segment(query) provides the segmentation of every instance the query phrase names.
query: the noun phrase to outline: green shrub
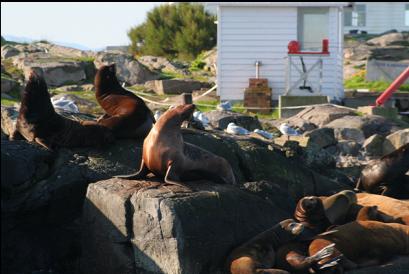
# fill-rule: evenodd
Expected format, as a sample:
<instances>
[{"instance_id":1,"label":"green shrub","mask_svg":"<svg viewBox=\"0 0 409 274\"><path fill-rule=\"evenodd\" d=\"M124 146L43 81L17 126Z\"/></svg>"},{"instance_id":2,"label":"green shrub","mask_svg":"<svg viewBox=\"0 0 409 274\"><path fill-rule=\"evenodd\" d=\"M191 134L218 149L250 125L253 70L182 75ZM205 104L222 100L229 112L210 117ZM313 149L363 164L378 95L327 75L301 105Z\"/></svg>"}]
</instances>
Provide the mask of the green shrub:
<instances>
[{"instance_id":1,"label":"green shrub","mask_svg":"<svg viewBox=\"0 0 409 274\"><path fill-rule=\"evenodd\" d=\"M167 4L156 7L148 13L146 22L132 28L128 32L128 36L131 41L130 49L135 54L140 54L162 56L169 58L177 58L183 60L192 60L203 50L211 49L216 44L216 32L215 17L207 13L202 5L186 3L177 3L179 4L167 5Z\"/></svg>"}]
</instances>

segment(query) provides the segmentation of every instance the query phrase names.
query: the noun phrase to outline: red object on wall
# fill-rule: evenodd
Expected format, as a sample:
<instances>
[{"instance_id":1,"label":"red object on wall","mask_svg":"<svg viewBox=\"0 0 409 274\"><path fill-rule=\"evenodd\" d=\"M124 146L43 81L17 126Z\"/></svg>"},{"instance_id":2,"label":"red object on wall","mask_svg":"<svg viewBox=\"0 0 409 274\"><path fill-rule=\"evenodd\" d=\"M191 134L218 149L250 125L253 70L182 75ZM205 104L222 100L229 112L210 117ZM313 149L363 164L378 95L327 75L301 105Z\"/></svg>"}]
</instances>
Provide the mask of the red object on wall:
<instances>
[{"instance_id":1,"label":"red object on wall","mask_svg":"<svg viewBox=\"0 0 409 274\"><path fill-rule=\"evenodd\" d=\"M328 53L329 51L328 52L329 46L329 40L327 39L323 39L322 42L322 52L324 53Z\"/></svg>"},{"instance_id":2,"label":"red object on wall","mask_svg":"<svg viewBox=\"0 0 409 274\"><path fill-rule=\"evenodd\" d=\"M382 105L389 99L393 92L401 86L405 81L405 80L409 78L409 67L407 67L391 84L376 100L376 105L378 106Z\"/></svg>"},{"instance_id":3,"label":"red object on wall","mask_svg":"<svg viewBox=\"0 0 409 274\"><path fill-rule=\"evenodd\" d=\"M292 41L290 41L288 45L288 51L289 49L288 53L291 54L299 53L299 42L294 40Z\"/></svg>"}]
</instances>

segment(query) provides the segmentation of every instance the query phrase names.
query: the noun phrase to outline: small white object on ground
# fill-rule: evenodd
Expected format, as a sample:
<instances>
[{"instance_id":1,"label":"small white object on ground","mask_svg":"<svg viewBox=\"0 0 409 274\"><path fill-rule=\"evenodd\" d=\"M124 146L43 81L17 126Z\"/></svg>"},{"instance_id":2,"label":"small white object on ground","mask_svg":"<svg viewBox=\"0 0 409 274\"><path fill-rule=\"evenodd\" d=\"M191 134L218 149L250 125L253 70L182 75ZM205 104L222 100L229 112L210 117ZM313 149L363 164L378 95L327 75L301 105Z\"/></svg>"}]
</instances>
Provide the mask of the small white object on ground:
<instances>
[{"instance_id":1,"label":"small white object on ground","mask_svg":"<svg viewBox=\"0 0 409 274\"><path fill-rule=\"evenodd\" d=\"M270 133L266 131L258 129L255 129L254 132L264 137L264 138L271 139L273 138L273 135Z\"/></svg>"},{"instance_id":2,"label":"small white object on ground","mask_svg":"<svg viewBox=\"0 0 409 274\"><path fill-rule=\"evenodd\" d=\"M209 122L209 119L200 111L196 111L193 113L193 117L196 121L200 121L204 127L208 126Z\"/></svg>"},{"instance_id":3,"label":"small white object on ground","mask_svg":"<svg viewBox=\"0 0 409 274\"><path fill-rule=\"evenodd\" d=\"M66 98L66 96L62 96L61 98L55 99L56 98L51 98L51 101L54 107L55 108L70 112L77 113L79 113L79 109L75 103L75 102Z\"/></svg>"},{"instance_id":4,"label":"small white object on ground","mask_svg":"<svg viewBox=\"0 0 409 274\"><path fill-rule=\"evenodd\" d=\"M229 123L226 130L227 133L238 135L248 135L250 132L246 129L242 127L238 126L235 123L231 122L233 123Z\"/></svg>"},{"instance_id":5,"label":"small white object on ground","mask_svg":"<svg viewBox=\"0 0 409 274\"><path fill-rule=\"evenodd\" d=\"M162 111L158 110L156 111L155 112L154 117L156 121L159 119L162 114Z\"/></svg>"},{"instance_id":6,"label":"small white object on ground","mask_svg":"<svg viewBox=\"0 0 409 274\"><path fill-rule=\"evenodd\" d=\"M301 133L295 129L289 126L291 125L288 125L290 124L284 123L280 125L279 129L282 134L292 136L297 136L301 135Z\"/></svg>"},{"instance_id":7,"label":"small white object on ground","mask_svg":"<svg viewBox=\"0 0 409 274\"><path fill-rule=\"evenodd\" d=\"M231 101L224 101L226 102L221 102L221 103L217 105L217 110L231 111L232 107L231 103L229 102Z\"/></svg>"}]
</instances>

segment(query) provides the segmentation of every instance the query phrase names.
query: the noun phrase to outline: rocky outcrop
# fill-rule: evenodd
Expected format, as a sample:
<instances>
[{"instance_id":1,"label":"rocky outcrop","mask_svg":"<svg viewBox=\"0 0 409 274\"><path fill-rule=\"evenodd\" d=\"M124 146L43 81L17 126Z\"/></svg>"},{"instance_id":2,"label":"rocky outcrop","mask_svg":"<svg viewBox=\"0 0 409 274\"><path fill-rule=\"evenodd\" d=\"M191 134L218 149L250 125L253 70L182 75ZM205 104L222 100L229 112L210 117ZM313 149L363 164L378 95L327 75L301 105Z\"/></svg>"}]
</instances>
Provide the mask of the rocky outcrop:
<instances>
[{"instance_id":1,"label":"rocky outcrop","mask_svg":"<svg viewBox=\"0 0 409 274\"><path fill-rule=\"evenodd\" d=\"M383 144L383 154L385 155L390 153L404 145L409 143L409 128L401 130L400 130L393 133L387 136Z\"/></svg>"},{"instance_id":2,"label":"rocky outcrop","mask_svg":"<svg viewBox=\"0 0 409 274\"><path fill-rule=\"evenodd\" d=\"M338 107L334 105L323 105L319 106L314 106L308 107L291 118L287 119L288 123L293 124L292 120L298 120L293 122L295 124L299 124L301 119L309 123L313 124L317 127L321 127L335 120L343 117L349 115L356 115L354 111L348 108Z\"/></svg>"},{"instance_id":3,"label":"rocky outcrop","mask_svg":"<svg viewBox=\"0 0 409 274\"><path fill-rule=\"evenodd\" d=\"M129 85L142 84L149 80L158 79L158 75L152 72L138 61L132 58L132 56L127 54L122 54L111 52L100 52L96 54L94 63L97 68L101 67L99 66L115 63L116 65L117 77L120 82L124 82Z\"/></svg>"},{"instance_id":4,"label":"rocky outcrop","mask_svg":"<svg viewBox=\"0 0 409 274\"><path fill-rule=\"evenodd\" d=\"M1 93L8 93L16 89L20 86L18 82L10 78L6 77L5 78L2 74L1 81Z\"/></svg>"},{"instance_id":5,"label":"rocky outcrop","mask_svg":"<svg viewBox=\"0 0 409 274\"><path fill-rule=\"evenodd\" d=\"M242 114L229 111L223 111L215 110L207 113L206 112L206 116L209 120L211 126L217 129L223 130L227 128L228 124L232 122L241 127L243 127L252 132L255 129L261 129L261 125L257 118L250 116Z\"/></svg>"},{"instance_id":6,"label":"rocky outcrop","mask_svg":"<svg viewBox=\"0 0 409 274\"><path fill-rule=\"evenodd\" d=\"M199 90L203 87L208 85L205 83L189 79L168 79L166 80L159 80L147 81L145 84L145 88L149 90L153 91L158 95L173 94L192 93L194 91Z\"/></svg>"},{"instance_id":7,"label":"rocky outcrop","mask_svg":"<svg viewBox=\"0 0 409 274\"><path fill-rule=\"evenodd\" d=\"M188 74L188 71L180 64L173 62L170 61L164 57L152 56L142 56L138 58L138 61L147 67L148 69L157 71L162 72L168 72L186 75Z\"/></svg>"},{"instance_id":8,"label":"rocky outcrop","mask_svg":"<svg viewBox=\"0 0 409 274\"><path fill-rule=\"evenodd\" d=\"M20 54L20 51L14 47L10 45L5 45L1 47L1 58L3 59L12 57L17 55Z\"/></svg>"}]
</instances>

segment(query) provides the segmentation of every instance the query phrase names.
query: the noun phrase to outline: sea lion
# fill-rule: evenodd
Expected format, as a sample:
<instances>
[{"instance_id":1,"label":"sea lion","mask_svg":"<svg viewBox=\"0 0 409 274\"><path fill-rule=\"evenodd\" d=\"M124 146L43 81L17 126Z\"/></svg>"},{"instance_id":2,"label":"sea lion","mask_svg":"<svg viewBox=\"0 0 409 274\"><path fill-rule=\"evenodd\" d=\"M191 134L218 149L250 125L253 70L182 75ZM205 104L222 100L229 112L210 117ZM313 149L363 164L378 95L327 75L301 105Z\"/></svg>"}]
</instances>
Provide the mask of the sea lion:
<instances>
[{"instance_id":1,"label":"sea lion","mask_svg":"<svg viewBox=\"0 0 409 274\"><path fill-rule=\"evenodd\" d=\"M110 130L92 121L87 121L86 124L66 118L56 113L51 102L47 85L44 78L32 71L23 93L15 131L11 134L10 139L16 139L19 135L31 142L35 142L48 149L52 150L58 147L75 147L98 146L113 142L115 138Z\"/></svg>"},{"instance_id":2,"label":"sea lion","mask_svg":"<svg viewBox=\"0 0 409 274\"><path fill-rule=\"evenodd\" d=\"M295 219L307 226L313 229L318 233L322 232L332 225L344 224L347 220L349 210L352 205L356 204L357 200L356 195L353 191L345 190L328 197L323 196L319 197L315 196L308 196L303 198L298 201L294 214Z\"/></svg>"},{"instance_id":3,"label":"sea lion","mask_svg":"<svg viewBox=\"0 0 409 274\"><path fill-rule=\"evenodd\" d=\"M223 158L216 155L197 146L183 141L183 137L180 128L182 122L190 118L195 108L196 107L192 104L178 106L168 110L160 117L144 141L143 146L142 159L139 171L135 174L115 177L126 179L139 179L144 178L151 172L159 177L163 178L166 184L183 185L181 182L201 179L205 178L219 183L232 184L236 184L236 180L232 169L229 163Z\"/></svg>"},{"instance_id":4,"label":"sea lion","mask_svg":"<svg viewBox=\"0 0 409 274\"><path fill-rule=\"evenodd\" d=\"M283 244L295 239L304 231L304 226L292 219L287 219L282 221L271 228L259 234L233 250L227 260L227 267L232 274L245 274L262 273L272 268L275 264L275 252L277 248ZM274 273L272 269L269 273Z\"/></svg>"},{"instance_id":5,"label":"sea lion","mask_svg":"<svg viewBox=\"0 0 409 274\"><path fill-rule=\"evenodd\" d=\"M409 201L400 200L385 196L381 195L365 193L357 193L357 203L359 207L358 210L362 207L367 207L376 206L379 213L382 214L393 217L394 222L401 223L409 225Z\"/></svg>"},{"instance_id":6,"label":"sea lion","mask_svg":"<svg viewBox=\"0 0 409 274\"><path fill-rule=\"evenodd\" d=\"M149 132L155 120L152 111L148 108L143 100L131 92L121 87L116 76L116 68L114 63L112 65L100 67L97 72L95 78L96 99L106 113L98 119L98 124L102 125L112 130L117 138L144 138Z\"/></svg>"},{"instance_id":7,"label":"sea lion","mask_svg":"<svg viewBox=\"0 0 409 274\"><path fill-rule=\"evenodd\" d=\"M319 261L317 265L322 266L337 257L343 256L341 260L334 268L351 269L373 265L377 265L392 258L397 255L409 255L409 226L395 223L384 223L376 221L355 221L337 227L333 230L320 234L311 243L309 247L309 255L313 255L327 245L335 243L335 249L332 255Z\"/></svg>"},{"instance_id":8,"label":"sea lion","mask_svg":"<svg viewBox=\"0 0 409 274\"><path fill-rule=\"evenodd\" d=\"M356 189L365 191L370 193L383 195L401 199L409 199L409 176L406 175L409 169L409 142L393 152L382 157L378 160L376 160L369 164L363 169L356 185Z\"/></svg>"}]
</instances>

